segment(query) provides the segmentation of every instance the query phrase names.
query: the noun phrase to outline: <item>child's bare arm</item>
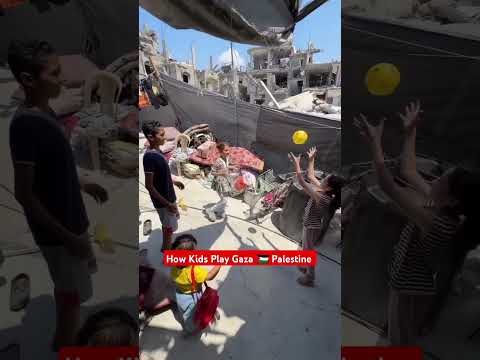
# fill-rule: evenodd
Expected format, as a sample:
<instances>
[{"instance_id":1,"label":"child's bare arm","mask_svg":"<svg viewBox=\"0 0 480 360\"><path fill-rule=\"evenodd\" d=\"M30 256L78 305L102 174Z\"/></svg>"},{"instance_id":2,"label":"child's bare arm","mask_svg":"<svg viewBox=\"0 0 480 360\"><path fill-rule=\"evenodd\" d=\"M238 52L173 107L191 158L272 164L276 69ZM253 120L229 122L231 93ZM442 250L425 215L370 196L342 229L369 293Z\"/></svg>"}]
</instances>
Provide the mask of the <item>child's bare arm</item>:
<instances>
[{"instance_id":1,"label":"child's bare arm","mask_svg":"<svg viewBox=\"0 0 480 360\"><path fill-rule=\"evenodd\" d=\"M320 195L315 188L306 182L302 174L302 171L300 165L300 156L296 156L292 153L290 153L289 156L290 159L293 163L295 167L295 170L299 183L306 192L314 201L318 203L320 200Z\"/></svg>"},{"instance_id":2,"label":"child's bare arm","mask_svg":"<svg viewBox=\"0 0 480 360\"><path fill-rule=\"evenodd\" d=\"M308 157L308 161L307 176L308 180L313 184L319 187L321 186L321 184L317 179L315 175L315 171L314 167L315 159L317 152L317 151L316 147L312 147L307 153Z\"/></svg>"},{"instance_id":3,"label":"child's bare arm","mask_svg":"<svg viewBox=\"0 0 480 360\"><path fill-rule=\"evenodd\" d=\"M213 280L217 275L218 274L221 267L222 266L216 265L218 266L214 266L208 273L206 280L207 281Z\"/></svg>"}]
</instances>

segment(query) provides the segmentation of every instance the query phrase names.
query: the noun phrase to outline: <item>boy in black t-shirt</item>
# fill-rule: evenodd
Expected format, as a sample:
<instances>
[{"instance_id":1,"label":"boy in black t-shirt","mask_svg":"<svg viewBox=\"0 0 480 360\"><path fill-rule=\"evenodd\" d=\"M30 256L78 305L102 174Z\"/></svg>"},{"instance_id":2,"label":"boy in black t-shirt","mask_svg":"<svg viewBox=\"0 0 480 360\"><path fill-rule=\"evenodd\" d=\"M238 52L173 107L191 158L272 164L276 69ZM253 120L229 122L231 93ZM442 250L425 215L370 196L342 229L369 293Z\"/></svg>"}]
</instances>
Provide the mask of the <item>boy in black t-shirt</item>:
<instances>
[{"instance_id":1,"label":"boy in black t-shirt","mask_svg":"<svg viewBox=\"0 0 480 360\"><path fill-rule=\"evenodd\" d=\"M92 285L89 267L89 263L94 257L88 234L89 223L81 194L81 188L99 201L106 201L108 197L107 192L101 187L95 184L82 183L78 176L72 150L64 129L49 104L50 99L58 97L61 88L59 59L52 47L46 42L33 41L29 42L14 42L9 46L8 61L11 71L25 92L25 101L16 112L10 126L10 146L14 169L15 197L22 206L35 241L39 247L47 263L54 285L57 320L56 332L52 346L53 350L58 351L59 347L73 344L80 319L80 304L92 297Z\"/></svg>"},{"instance_id":2,"label":"boy in black t-shirt","mask_svg":"<svg viewBox=\"0 0 480 360\"><path fill-rule=\"evenodd\" d=\"M153 204L157 210L162 224L163 242L162 247L162 251L170 249L173 233L177 230L178 226L179 211L176 202L176 196L174 186L175 185L181 189L185 188L182 182L172 180L169 164L159 149L159 147L165 143L165 129L161 127L160 123L156 121L150 121L143 124L142 129L145 136L149 142L149 147L143 158L143 163L145 175L145 185L150 195Z\"/></svg>"}]
</instances>

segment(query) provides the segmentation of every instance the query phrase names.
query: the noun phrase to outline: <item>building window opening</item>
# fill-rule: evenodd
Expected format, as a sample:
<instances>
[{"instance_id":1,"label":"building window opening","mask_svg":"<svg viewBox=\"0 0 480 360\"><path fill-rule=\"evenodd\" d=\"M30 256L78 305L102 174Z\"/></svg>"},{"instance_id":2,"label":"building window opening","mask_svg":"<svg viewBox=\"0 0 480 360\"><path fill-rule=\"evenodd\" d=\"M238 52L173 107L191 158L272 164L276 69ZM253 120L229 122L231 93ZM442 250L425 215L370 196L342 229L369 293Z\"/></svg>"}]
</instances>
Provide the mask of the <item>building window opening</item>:
<instances>
[{"instance_id":1,"label":"building window opening","mask_svg":"<svg viewBox=\"0 0 480 360\"><path fill-rule=\"evenodd\" d=\"M278 87L283 88L287 88L287 78L288 78L287 74L276 74L275 77L275 82Z\"/></svg>"},{"instance_id":2,"label":"building window opening","mask_svg":"<svg viewBox=\"0 0 480 360\"><path fill-rule=\"evenodd\" d=\"M309 87L319 87L327 85L328 73L321 73L319 74L310 74L309 79Z\"/></svg>"},{"instance_id":3,"label":"building window opening","mask_svg":"<svg viewBox=\"0 0 480 360\"><path fill-rule=\"evenodd\" d=\"M149 62L145 62L145 68L147 75L148 75L154 72L153 69L153 68Z\"/></svg>"}]
</instances>

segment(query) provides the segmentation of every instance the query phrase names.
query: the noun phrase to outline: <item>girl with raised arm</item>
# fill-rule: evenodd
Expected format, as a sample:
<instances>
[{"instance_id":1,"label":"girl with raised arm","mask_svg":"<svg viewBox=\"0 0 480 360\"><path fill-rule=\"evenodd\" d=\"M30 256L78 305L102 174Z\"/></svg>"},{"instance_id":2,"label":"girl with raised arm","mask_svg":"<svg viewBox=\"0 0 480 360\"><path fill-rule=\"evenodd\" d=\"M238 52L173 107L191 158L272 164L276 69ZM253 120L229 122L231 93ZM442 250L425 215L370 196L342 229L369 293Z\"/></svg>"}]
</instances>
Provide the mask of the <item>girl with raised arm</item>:
<instances>
[{"instance_id":1,"label":"girl with raised arm","mask_svg":"<svg viewBox=\"0 0 480 360\"><path fill-rule=\"evenodd\" d=\"M382 143L382 138L385 118L379 121L378 125L372 125L363 114L353 120L370 148L373 160L373 166L381 189L403 210L409 221L401 233L399 242L395 247L389 273L388 337L392 346L411 345L424 329L437 292L437 273L432 266L431 255L454 241L462 241L461 247L466 252L466 245L471 237L470 231L473 205L478 196L479 174L460 168L455 168L448 171L430 185L423 178L418 172L416 166L415 146L416 128L421 111L419 101L408 105L400 117L403 121L405 137L401 161L401 174L414 190L399 186L385 165ZM459 239L457 235L460 228L466 229L465 238ZM468 220L462 225L463 216Z\"/></svg>"},{"instance_id":2,"label":"girl with raised arm","mask_svg":"<svg viewBox=\"0 0 480 360\"><path fill-rule=\"evenodd\" d=\"M307 177L310 182L307 182L303 176L300 164L300 155L296 156L292 153L289 154L289 158L293 162L298 180L301 186L310 197L305 210L303 221L303 227L302 246L303 250L313 250L315 245L321 238L324 220L329 222L332 205L336 206L335 204L340 201L341 188L343 185L343 179L334 175L329 175L321 181L316 179L313 165L316 149L312 148L308 153L309 159L309 164L307 173ZM299 268L299 270L305 275L297 280L300 285L313 287L315 278L315 267Z\"/></svg>"}]
</instances>

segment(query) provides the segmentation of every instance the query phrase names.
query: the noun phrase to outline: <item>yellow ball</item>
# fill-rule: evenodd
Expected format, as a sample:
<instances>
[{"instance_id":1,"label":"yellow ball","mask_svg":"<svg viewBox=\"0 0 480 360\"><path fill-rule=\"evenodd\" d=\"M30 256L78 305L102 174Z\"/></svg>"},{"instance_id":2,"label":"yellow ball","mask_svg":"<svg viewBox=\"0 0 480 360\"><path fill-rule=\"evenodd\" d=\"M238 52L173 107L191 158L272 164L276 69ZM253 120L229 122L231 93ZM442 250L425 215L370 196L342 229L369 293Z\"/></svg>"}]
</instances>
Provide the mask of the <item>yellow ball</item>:
<instances>
[{"instance_id":1,"label":"yellow ball","mask_svg":"<svg viewBox=\"0 0 480 360\"><path fill-rule=\"evenodd\" d=\"M388 63L380 63L371 67L368 71L365 78L366 87L371 94L378 96L387 96L393 94L400 83L400 73L398 69L395 65Z\"/></svg>"},{"instance_id":2,"label":"yellow ball","mask_svg":"<svg viewBox=\"0 0 480 360\"><path fill-rule=\"evenodd\" d=\"M306 143L308 139L308 133L302 130L299 130L295 132L292 137L293 142L298 145L304 144Z\"/></svg>"}]
</instances>

